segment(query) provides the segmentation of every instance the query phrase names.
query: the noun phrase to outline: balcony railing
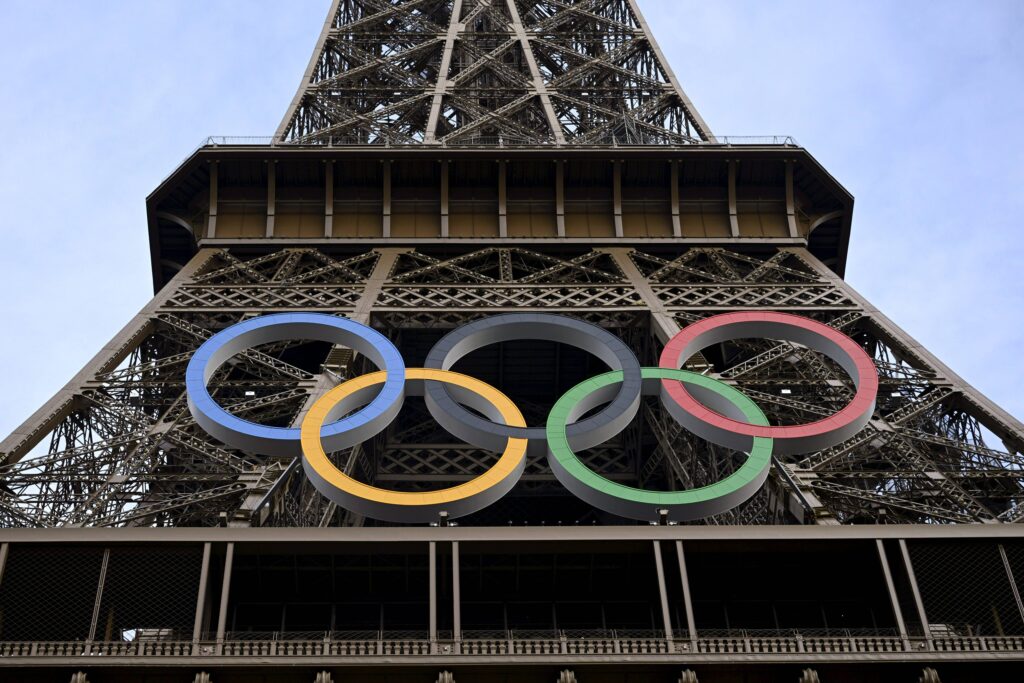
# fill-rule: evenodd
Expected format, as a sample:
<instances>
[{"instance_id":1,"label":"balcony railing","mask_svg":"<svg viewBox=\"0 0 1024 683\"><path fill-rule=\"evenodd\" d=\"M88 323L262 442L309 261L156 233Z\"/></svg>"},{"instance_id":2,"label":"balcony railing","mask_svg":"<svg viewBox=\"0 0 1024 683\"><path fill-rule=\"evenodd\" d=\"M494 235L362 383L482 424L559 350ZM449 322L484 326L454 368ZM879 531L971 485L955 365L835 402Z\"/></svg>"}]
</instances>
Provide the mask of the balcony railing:
<instances>
[{"instance_id":1,"label":"balcony railing","mask_svg":"<svg viewBox=\"0 0 1024 683\"><path fill-rule=\"evenodd\" d=\"M412 140L399 142L375 141L360 138L336 137L306 141L283 141L273 136L208 136L197 148L228 146L232 147L247 146L262 146L317 148L333 147L404 148L414 147L435 148L497 147L502 148L565 148L594 149L624 147L648 147L657 148L673 143L657 141L637 142L617 139L613 136L606 140L586 143L557 145L552 142L539 142L531 139L502 136L482 136L462 139L452 142L425 143L421 141ZM786 146L799 147L798 142L790 135L766 135L762 136L718 136L709 141L696 140L678 144L682 147Z\"/></svg>"},{"instance_id":2,"label":"balcony railing","mask_svg":"<svg viewBox=\"0 0 1024 683\"><path fill-rule=\"evenodd\" d=\"M669 657L713 659L743 655L773 659L841 659L860 654L905 656L909 653L939 657L974 658L1011 653L1024 654L1024 637L993 636L904 638L884 630L872 631L830 631L828 635L796 632L762 631L709 632L693 639L684 633L669 637L659 631L465 631L458 641L443 631L435 641L422 632L229 633L221 642L209 635L198 641L177 639L100 642L0 642L0 660L14 658L58 658L125 657L138 658L209 657L240 659L256 657L313 658L446 657L535 657L585 659L589 656Z\"/></svg>"}]
</instances>

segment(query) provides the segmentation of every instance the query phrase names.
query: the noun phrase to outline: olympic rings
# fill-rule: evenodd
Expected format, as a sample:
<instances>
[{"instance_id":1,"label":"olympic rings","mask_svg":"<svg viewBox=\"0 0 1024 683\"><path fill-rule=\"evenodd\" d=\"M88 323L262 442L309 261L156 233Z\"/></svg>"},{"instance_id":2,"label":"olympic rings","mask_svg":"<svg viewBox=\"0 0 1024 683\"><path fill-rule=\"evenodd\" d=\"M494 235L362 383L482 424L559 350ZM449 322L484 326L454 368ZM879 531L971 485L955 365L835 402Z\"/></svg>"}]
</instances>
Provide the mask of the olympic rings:
<instances>
[{"instance_id":1,"label":"olympic rings","mask_svg":"<svg viewBox=\"0 0 1024 683\"><path fill-rule=\"evenodd\" d=\"M522 476L527 448L544 448L554 476L574 494L598 508L629 519L656 520L664 513L671 520L689 520L725 512L751 497L766 480L773 453L795 454L824 449L850 437L865 425L873 412L879 380L872 359L855 341L831 327L800 316L771 312L717 314L687 327L667 342L657 368L642 368L631 350L617 337L595 325L555 314L504 314L472 322L447 334L428 352L424 368L406 368L398 349L379 332L348 319L316 313L278 314L246 320L216 334L200 346L188 364L185 379L189 410L200 427L230 446L261 455L302 456L305 475L322 494L342 506L369 517L396 522L431 522L442 512L454 518L480 510L507 494ZM686 359L708 345L739 338L761 336L798 342L837 361L858 387L851 402L831 417L803 425L772 427L759 407L737 389L715 379L679 369ZM298 428L268 427L231 415L213 400L206 385L217 369L237 353L260 344L294 338L314 339L347 346L365 355L382 370L349 380L316 399ZM452 435L480 448L503 452L495 465L473 480L437 492L391 492L354 480L335 467L326 454L359 444L384 430L396 417L407 395L422 396L433 418ZM710 442L749 453L742 466L721 481L696 489L672 492L645 491L613 482L586 468L573 451L596 446L621 432L638 413L641 395L656 395L679 424ZM481 381L449 370L464 355L491 343L518 339L541 339L570 344L599 357L613 370L585 381L565 393L553 407L543 428L529 428L517 407L497 389ZM576 420L603 405L593 416Z\"/></svg>"},{"instance_id":2,"label":"olympic rings","mask_svg":"<svg viewBox=\"0 0 1024 683\"><path fill-rule=\"evenodd\" d=\"M440 512L445 511L453 518L466 515L488 506L506 494L519 479L525 466L526 439L507 437L503 453L495 465L473 480L447 489L425 492L399 492L386 490L365 484L346 475L329 460L321 443L320 430L331 411L347 412L368 400L367 390L386 381L386 372L376 372L357 377L334 388L314 403L302 422L301 431L304 470L308 478L322 494L343 507L369 517L395 522L420 522L438 518ZM515 404L498 390L479 380L462 374L443 370L420 368L406 368L406 379L415 381L407 385L407 395L422 395L423 379L441 382L460 389L460 400L510 426L525 427L525 420Z\"/></svg>"},{"instance_id":3,"label":"olympic rings","mask_svg":"<svg viewBox=\"0 0 1024 683\"><path fill-rule=\"evenodd\" d=\"M664 348L659 363L661 367L677 368L693 354L710 345L745 337L765 337L796 342L822 353L839 364L858 387L855 395L848 405L832 416L812 423L789 426L763 426L729 418L715 412L695 399L682 384L663 379L664 388L676 405L665 402L674 417L690 431L708 440L740 450L750 450L753 437L769 437L775 439L775 452L781 454L801 454L828 448L851 437L867 424L874 410L878 387L878 375L872 360L857 343L837 330L806 317L776 312L742 312L716 315L688 326L672 338Z\"/></svg>"},{"instance_id":4,"label":"olympic rings","mask_svg":"<svg viewBox=\"0 0 1024 683\"><path fill-rule=\"evenodd\" d=\"M513 314L497 315L472 322L448 333L429 352L424 364L428 368L450 369L459 359L475 350L496 342L524 339L537 339L565 343L589 352L605 362L610 368L624 373L624 378L617 393L601 412L569 427L569 434L573 436L590 434L602 442L621 432L635 416L639 408L641 386L640 365L635 355L618 337L595 325L566 316L547 314ZM545 437L545 428L516 428L482 419L456 403L442 385L427 383L425 399L428 409L434 419L452 434L471 443L482 440L496 449L498 443L511 436L529 439L541 445Z\"/></svg>"},{"instance_id":5,"label":"olympic rings","mask_svg":"<svg viewBox=\"0 0 1024 683\"><path fill-rule=\"evenodd\" d=\"M404 362L396 347L384 336L371 328L344 318L316 313L271 314L246 320L220 331L202 344L190 360L186 370L186 384L188 408L196 422L206 431L227 445L258 454L276 456L301 456L300 429L265 426L244 420L225 411L211 396L206 385L216 370L235 354L261 344L291 339L310 339L345 345L360 352L386 371L387 379L379 393L363 410L324 426L321 435L327 447L333 451L353 446L380 432L393 420L399 409L405 385Z\"/></svg>"},{"instance_id":6,"label":"olympic rings","mask_svg":"<svg viewBox=\"0 0 1024 683\"><path fill-rule=\"evenodd\" d=\"M607 399L607 389L621 381L623 373L615 371L603 374L578 384L563 395L551 410L547 421L548 463L559 482L578 497L594 506L622 517L651 521L658 520L663 509L670 521L689 521L725 512L750 498L765 483L771 464L772 438L754 437L748 458L735 472L713 484L685 491L657 492L630 487L607 479L589 469L573 451L591 447L601 442L570 437L565 426ZM767 417L751 399L738 390L718 380L688 371L665 368L642 368L643 395L663 395L659 380L677 380L701 389L718 399L723 412L743 418L750 423L768 426Z\"/></svg>"}]
</instances>

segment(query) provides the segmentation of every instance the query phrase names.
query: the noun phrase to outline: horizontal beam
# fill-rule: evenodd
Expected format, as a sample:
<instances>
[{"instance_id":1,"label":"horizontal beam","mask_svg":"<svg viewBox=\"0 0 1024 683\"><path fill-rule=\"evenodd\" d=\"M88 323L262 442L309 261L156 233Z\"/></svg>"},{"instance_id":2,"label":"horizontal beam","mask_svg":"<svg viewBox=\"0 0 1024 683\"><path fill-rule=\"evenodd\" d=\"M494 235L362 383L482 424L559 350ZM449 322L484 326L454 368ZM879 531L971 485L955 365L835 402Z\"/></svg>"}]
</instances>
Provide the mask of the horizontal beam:
<instances>
[{"instance_id":1,"label":"horizontal beam","mask_svg":"<svg viewBox=\"0 0 1024 683\"><path fill-rule=\"evenodd\" d=\"M1024 539L1024 525L1013 524L991 525L892 525L818 526L814 525L700 526L679 526L503 527L362 527L328 528L98 528L0 529L0 543L178 543L182 542L327 543L451 542L537 542L677 541L806 541L817 540L838 541L892 539Z\"/></svg>"}]
</instances>

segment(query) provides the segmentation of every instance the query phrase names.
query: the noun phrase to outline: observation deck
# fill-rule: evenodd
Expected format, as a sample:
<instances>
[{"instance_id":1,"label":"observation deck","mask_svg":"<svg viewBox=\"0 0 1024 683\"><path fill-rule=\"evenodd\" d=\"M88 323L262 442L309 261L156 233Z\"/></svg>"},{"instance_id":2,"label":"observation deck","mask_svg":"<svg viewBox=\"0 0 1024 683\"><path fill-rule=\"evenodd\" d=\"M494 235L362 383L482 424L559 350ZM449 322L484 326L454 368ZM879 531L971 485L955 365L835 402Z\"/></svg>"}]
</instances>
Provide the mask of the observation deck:
<instances>
[{"instance_id":1,"label":"observation deck","mask_svg":"<svg viewBox=\"0 0 1024 683\"><path fill-rule=\"evenodd\" d=\"M158 289L201 247L225 247L251 254L287 247L313 247L341 255L376 246L418 246L450 254L499 241L505 246L519 245L566 252L597 245L667 247L668 253L695 246L718 246L760 252L783 246L803 246L840 276L844 272L854 198L806 151L789 136L727 137L684 145L638 144L542 145L501 138L429 145L360 144L358 140L332 139L314 144L273 143L273 138L210 137L149 195L147 203L154 285Z\"/></svg>"}]
</instances>

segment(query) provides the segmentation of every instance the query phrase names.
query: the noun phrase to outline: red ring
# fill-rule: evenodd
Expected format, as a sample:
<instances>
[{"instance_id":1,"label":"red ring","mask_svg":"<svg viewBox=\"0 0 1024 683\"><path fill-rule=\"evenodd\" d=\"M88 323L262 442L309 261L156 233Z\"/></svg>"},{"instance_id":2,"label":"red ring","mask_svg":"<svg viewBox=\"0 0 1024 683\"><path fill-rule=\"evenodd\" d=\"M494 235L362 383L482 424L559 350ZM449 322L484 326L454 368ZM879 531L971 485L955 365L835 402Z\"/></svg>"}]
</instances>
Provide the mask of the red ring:
<instances>
[{"instance_id":1,"label":"red ring","mask_svg":"<svg viewBox=\"0 0 1024 683\"><path fill-rule=\"evenodd\" d=\"M664 391L686 413L718 431L751 437L764 437L776 439L776 452L795 454L826 448L848 438L866 424L873 413L879 382L876 368L867 353L850 337L824 324L802 316L776 312L738 312L715 315L686 327L672 338L663 349L659 363L661 367L678 369L691 356L712 343L740 338L774 336L783 340L795 335L795 340L823 353L842 365L857 386L855 395L848 405L830 417L800 425L763 427L730 419L708 408L692 396L682 383L662 379ZM731 326L741 327L735 335L712 333ZM820 347L816 347L812 337L819 337L824 340ZM789 336L778 333L780 327L792 330ZM713 441L718 439L697 433Z\"/></svg>"}]
</instances>

